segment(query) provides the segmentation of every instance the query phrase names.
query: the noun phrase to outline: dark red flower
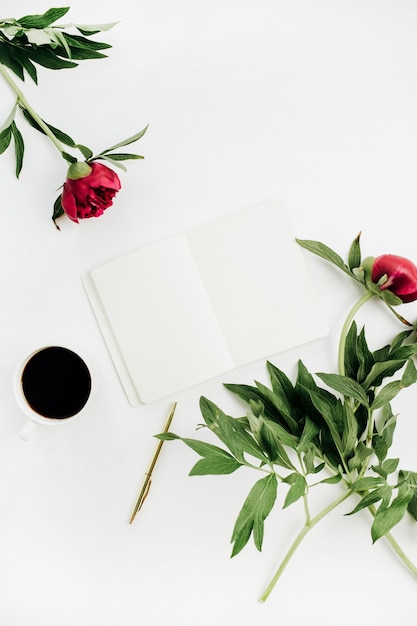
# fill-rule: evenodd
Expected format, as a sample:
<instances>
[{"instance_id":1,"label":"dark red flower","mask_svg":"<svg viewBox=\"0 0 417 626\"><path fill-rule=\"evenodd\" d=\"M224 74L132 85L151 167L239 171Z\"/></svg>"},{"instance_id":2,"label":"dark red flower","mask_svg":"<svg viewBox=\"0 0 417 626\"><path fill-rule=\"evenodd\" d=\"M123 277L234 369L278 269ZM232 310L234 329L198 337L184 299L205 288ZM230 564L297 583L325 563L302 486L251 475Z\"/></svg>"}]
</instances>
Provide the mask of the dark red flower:
<instances>
[{"instance_id":1,"label":"dark red flower","mask_svg":"<svg viewBox=\"0 0 417 626\"><path fill-rule=\"evenodd\" d=\"M112 205L114 196L121 187L121 184L118 176L113 170L102 164L94 161L90 163L82 162L78 162L73 164L69 167L61 198L61 203L65 212L70 219L76 222L80 219L95 217L102 215L105 209Z\"/></svg>"},{"instance_id":2,"label":"dark red flower","mask_svg":"<svg viewBox=\"0 0 417 626\"><path fill-rule=\"evenodd\" d=\"M399 256L387 254L379 256L375 259L372 267L372 282L376 284L386 275L386 279L378 286L382 290L388 289L405 303L417 300L417 267L409 259Z\"/></svg>"}]
</instances>

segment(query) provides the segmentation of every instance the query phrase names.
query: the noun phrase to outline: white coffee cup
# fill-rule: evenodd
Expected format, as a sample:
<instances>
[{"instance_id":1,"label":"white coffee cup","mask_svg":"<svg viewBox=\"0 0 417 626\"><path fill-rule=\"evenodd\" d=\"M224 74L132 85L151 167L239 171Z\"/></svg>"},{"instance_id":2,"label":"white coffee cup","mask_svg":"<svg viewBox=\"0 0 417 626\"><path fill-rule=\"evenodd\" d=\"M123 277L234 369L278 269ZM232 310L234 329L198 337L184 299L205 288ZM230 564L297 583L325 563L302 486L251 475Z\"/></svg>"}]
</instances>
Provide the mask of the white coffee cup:
<instances>
[{"instance_id":1,"label":"white coffee cup","mask_svg":"<svg viewBox=\"0 0 417 626\"><path fill-rule=\"evenodd\" d=\"M64 424L77 418L84 413L91 400L92 393L95 386L95 379L91 357L86 357L84 351L56 344L51 344L34 350L24 358L16 370L14 380L14 389L17 402L22 411L29 418L19 435L26 440L31 439L39 426L55 426Z\"/></svg>"}]
</instances>

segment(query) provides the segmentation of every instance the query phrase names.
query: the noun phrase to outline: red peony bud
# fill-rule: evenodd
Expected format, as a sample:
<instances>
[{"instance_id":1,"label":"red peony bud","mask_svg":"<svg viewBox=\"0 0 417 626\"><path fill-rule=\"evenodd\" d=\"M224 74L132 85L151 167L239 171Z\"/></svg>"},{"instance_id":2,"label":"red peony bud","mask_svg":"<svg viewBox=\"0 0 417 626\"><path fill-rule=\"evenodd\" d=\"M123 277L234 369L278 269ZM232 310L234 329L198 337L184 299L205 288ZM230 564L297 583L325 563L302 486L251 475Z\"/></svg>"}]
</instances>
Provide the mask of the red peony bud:
<instances>
[{"instance_id":1,"label":"red peony bud","mask_svg":"<svg viewBox=\"0 0 417 626\"><path fill-rule=\"evenodd\" d=\"M119 178L115 172L103 164L94 161L90 163L76 162L69 167L61 198L61 203L65 212L70 219L76 222L80 219L95 217L102 215L105 209L112 205L113 199L117 191L122 187Z\"/></svg>"},{"instance_id":2,"label":"red peony bud","mask_svg":"<svg viewBox=\"0 0 417 626\"><path fill-rule=\"evenodd\" d=\"M376 284L386 276L386 280L384 280L378 285L381 290L388 289L405 303L417 300L417 267L409 260L403 257L394 255L387 254L379 256L375 259L372 267L372 282Z\"/></svg>"}]
</instances>

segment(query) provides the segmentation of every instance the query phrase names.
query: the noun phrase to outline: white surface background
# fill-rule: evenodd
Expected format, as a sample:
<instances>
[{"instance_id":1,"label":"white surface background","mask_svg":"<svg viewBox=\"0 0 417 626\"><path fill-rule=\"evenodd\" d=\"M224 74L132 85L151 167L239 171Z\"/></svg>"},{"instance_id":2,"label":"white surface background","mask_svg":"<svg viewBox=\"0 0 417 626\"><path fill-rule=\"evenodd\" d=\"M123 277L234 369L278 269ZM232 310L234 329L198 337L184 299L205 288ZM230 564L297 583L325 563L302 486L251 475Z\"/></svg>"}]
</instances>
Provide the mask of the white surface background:
<instances>
[{"instance_id":1,"label":"white surface background","mask_svg":"<svg viewBox=\"0 0 417 626\"><path fill-rule=\"evenodd\" d=\"M117 624L250 626L257 623L325 625L415 623L415 582L382 541L371 547L368 514L349 518L336 511L310 534L266 605L256 602L301 522L302 509L274 510L267 522L263 553L259 554L252 544L231 561L229 540L237 513L256 477L245 471L226 477L189 478L187 474L197 457L178 441L163 447L150 496L132 527L127 523L145 470L172 399L135 409L128 405L83 292L79 276L93 266L155 240L270 197L284 200L297 237L323 240L343 255L360 229L364 254L397 253L415 259L417 138L417 4L411 0L210 0L145 0L73 2L68 21L83 23L121 21L111 32L97 37L114 45L107 60L85 62L76 69L59 72L39 71L39 88L27 82L24 92L45 120L98 151L150 124L149 132L136 147L147 160L130 163L114 206L102 218L77 225L62 219L59 233L50 220L53 204L67 167L46 139L20 122L28 148L20 181L15 180L12 153L0 156L1 209L0 452L0 623L5 626L112 626ZM28 444L18 437L25 420L14 400L12 386L13 370L26 352L50 341L81 346L99 362L101 389L85 418L58 428L44 429ZM320 260L306 256L332 332L328 338L275 357L274 363L292 375L299 356L312 371L335 370L338 333L345 314L359 294L355 285ZM180 394L173 430L184 436L195 436L195 427L201 420L197 401L202 393L236 416L242 409L222 386L223 377ZM406 389L394 404L401 415L393 455L401 456L403 467L416 470L416 389ZM366 322L370 343L376 348L398 331L398 324L377 304L370 303L358 319ZM394 533L411 557L417 562L417 526L405 521ZM44 12L50 5L28 1L1 3L4 17ZM232 372L226 382L251 383L254 378L266 382L265 364L261 362ZM0 118L6 119L14 100L6 84L1 85ZM411 303L405 313L415 320L417 308Z\"/></svg>"}]
</instances>

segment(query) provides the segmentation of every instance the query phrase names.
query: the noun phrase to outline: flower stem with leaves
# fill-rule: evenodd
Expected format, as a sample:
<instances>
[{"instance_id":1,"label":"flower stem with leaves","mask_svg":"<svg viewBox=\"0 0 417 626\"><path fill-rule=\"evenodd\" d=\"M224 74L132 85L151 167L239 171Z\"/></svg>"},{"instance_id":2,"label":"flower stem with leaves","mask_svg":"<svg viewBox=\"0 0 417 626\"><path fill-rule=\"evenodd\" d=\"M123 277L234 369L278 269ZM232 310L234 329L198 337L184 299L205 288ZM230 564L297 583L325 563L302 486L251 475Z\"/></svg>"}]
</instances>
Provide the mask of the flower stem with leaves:
<instances>
[{"instance_id":1,"label":"flower stem with leaves","mask_svg":"<svg viewBox=\"0 0 417 626\"><path fill-rule=\"evenodd\" d=\"M22 90L9 74L14 73L22 82L28 76L38 85L38 66L53 70L65 69L77 67L79 61L106 58L102 51L112 46L89 38L93 35L108 30L115 24L85 25L74 24L62 25L54 23L68 13L69 7L50 8L41 15L27 15L18 19L0 19L0 74L15 94L16 101L10 114L0 129L0 154L6 151L13 137L15 150L16 175L18 179L22 170L25 148L23 136L17 124L16 115L19 110L22 114L25 121L51 141L65 161L71 165L78 162L78 157L68 152L66 147L77 151L82 160L88 163L99 160L104 160L125 170L122 160L143 159L141 155L114 151L140 139L147 130L147 126L130 137L96 154L88 147L75 141L67 134L48 123L42 118L28 101ZM54 221L63 214L64 210L58 199L55 203L52 217Z\"/></svg>"},{"instance_id":2,"label":"flower stem with leaves","mask_svg":"<svg viewBox=\"0 0 417 626\"><path fill-rule=\"evenodd\" d=\"M232 418L205 397L200 399L200 408L206 427L219 439L223 447L169 433L157 435L161 439L180 439L201 457L190 471L190 475L215 474L229 474L244 466L266 473L252 487L237 518L232 535L232 556L238 554L252 537L257 548L262 549L265 521L276 502L278 489L287 488L283 509L302 500L305 521L272 579L260 597L261 603L267 599L305 537L322 519L348 499L355 498L355 503L348 516L368 508L372 516L371 535L373 543L385 536L395 553L416 579L417 569L390 533L407 513L417 522L417 472L399 469L399 459L388 457L397 421L390 404L401 390L417 382L417 371L413 358L417 353L416 329L392 308L417 297L417 267L409 261L400 257L362 259L358 235L350 249L347 263L335 252L320 242L297 240L301 246L336 266L362 286L364 292L348 314L341 330L338 358L338 373L310 373L302 362L298 362L297 375L294 383L279 369L268 361L267 366L270 379L270 388L258 382L253 385L225 384L227 389L238 396L247 406L246 415ZM396 335L390 343L376 350L369 349L364 328L358 330L355 320L356 311L372 298L379 298L407 328ZM311 516L309 500L312 490L319 484L339 491L321 511ZM386 267L388 272L380 276L375 267Z\"/></svg>"}]
</instances>

